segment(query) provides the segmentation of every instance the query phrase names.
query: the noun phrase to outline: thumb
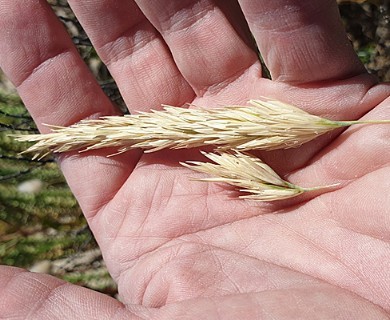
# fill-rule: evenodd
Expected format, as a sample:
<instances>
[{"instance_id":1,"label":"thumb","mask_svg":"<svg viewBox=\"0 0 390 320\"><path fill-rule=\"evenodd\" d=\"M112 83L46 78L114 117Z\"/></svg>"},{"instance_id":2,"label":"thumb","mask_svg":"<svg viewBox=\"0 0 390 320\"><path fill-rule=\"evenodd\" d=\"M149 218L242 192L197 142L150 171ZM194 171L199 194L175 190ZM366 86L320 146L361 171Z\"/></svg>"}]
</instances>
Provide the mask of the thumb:
<instances>
[{"instance_id":1,"label":"thumb","mask_svg":"<svg viewBox=\"0 0 390 320\"><path fill-rule=\"evenodd\" d=\"M13 267L0 266L0 319L71 319L138 319L147 317L147 310L134 306L134 313L131 306L127 307L115 299L100 293L68 283L64 281L48 275L32 273L25 270Z\"/></svg>"}]
</instances>

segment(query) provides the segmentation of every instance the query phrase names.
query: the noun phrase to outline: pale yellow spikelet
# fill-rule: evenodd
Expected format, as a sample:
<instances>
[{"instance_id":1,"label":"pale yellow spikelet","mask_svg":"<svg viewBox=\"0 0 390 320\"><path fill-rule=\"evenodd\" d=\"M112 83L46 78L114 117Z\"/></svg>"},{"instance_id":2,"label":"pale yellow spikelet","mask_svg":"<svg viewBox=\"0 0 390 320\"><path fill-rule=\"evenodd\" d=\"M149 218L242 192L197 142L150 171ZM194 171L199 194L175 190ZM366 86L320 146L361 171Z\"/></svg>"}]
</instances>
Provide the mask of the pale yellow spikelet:
<instances>
[{"instance_id":1,"label":"pale yellow spikelet","mask_svg":"<svg viewBox=\"0 0 390 320\"><path fill-rule=\"evenodd\" d=\"M143 112L138 114L122 116L110 116L95 120L85 120L69 127L63 127L51 126L52 133L40 135L18 135L16 140L36 142L36 144L27 149L24 153L31 153L38 157L42 157L51 152L63 152L75 150L89 150L110 147L116 148L119 153L135 148L141 148L147 151L156 151L166 148L176 149L181 148L191 148L212 145L221 150L233 149L244 151L256 149L269 150L297 147L333 129L358 123L366 123L358 121L334 121L315 116L293 106L277 101L251 100L248 106L230 106L212 109L192 108L183 108L166 106L160 111Z\"/></svg>"},{"instance_id":2,"label":"pale yellow spikelet","mask_svg":"<svg viewBox=\"0 0 390 320\"><path fill-rule=\"evenodd\" d=\"M199 179L203 181L229 183L245 194L239 197L262 201L273 201L294 197L305 192L329 187L304 188L285 181L280 177L267 165L253 156L243 152L256 149L265 150L283 149L297 147L333 129L357 124L372 123L390 123L390 120L346 121L333 121L313 115L293 106L277 101L251 100L247 106L228 106L214 109L192 108L182 108L166 106L160 111L143 112L133 115L104 117L97 120L84 120L69 127L50 126L52 133L38 135L17 135L16 140L36 143L22 153L33 153L35 158L41 158L52 152L58 153L77 150L84 151L102 148L114 148L119 153L135 148L140 148L150 152L168 148L174 149L199 147L213 145L218 153L202 153L215 163L191 162L181 164L193 170L213 175L211 177Z\"/></svg>"},{"instance_id":3,"label":"pale yellow spikelet","mask_svg":"<svg viewBox=\"0 0 390 320\"><path fill-rule=\"evenodd\" d=\"M273 169L258 158L248 154L237 151L229 151L231 152L209 153L202 152L206 157L215 163L193 161L189 161L181 164L186 167L199 172L210 174L212 177L199 178L198 180L208 182L216 182L227 183L238 188L240 192L247 193L247 195L241 195L240 198L245 198L260 201L273 201L291 198L299 195L305 192L332 187L330 186L307 188L303 188L283 180Z\"/></svg>"}]
</instances>

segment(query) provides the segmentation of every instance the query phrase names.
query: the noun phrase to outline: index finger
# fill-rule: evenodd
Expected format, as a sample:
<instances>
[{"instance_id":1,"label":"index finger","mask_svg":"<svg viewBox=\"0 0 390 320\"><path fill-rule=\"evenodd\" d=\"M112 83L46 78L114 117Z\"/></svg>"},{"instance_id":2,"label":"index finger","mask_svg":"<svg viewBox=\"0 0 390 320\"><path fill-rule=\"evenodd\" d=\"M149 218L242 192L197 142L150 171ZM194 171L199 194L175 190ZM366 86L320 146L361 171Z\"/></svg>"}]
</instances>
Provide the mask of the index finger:
<instances>
[{"instance_id":1,"label":"index finger","mask_svg":"<svg viewBox=\"0 0 390 320\"><path fill-rule=\"evenodd\" d=\"M49 131L42 123L67 126L86 118L96 118L103 115L110 115L117 112L81 58L67 33L46 1L14 1L0 0L0 66L17 88L20 95L42 133ZM93 212L112 197L115 192L129 175L138 158L137 154L132 152L112 158L106 158L107 151L72 156L65 159L61 164L68 182L85 213Z\"/></svg>"}]
</instances>

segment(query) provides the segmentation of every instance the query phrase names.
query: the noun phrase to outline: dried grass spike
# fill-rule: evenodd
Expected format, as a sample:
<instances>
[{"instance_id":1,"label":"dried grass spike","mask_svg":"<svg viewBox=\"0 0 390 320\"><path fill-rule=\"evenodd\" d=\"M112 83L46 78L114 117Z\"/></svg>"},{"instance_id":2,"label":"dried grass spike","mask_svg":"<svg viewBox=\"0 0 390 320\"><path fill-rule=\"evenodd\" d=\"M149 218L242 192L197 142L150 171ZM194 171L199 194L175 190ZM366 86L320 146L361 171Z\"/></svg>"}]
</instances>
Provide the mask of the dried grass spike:
<instances>
[{"instance_id":1,"label":"dried grass spike","mask_svg":"<svg viewBox=\"0 0 390 320\"><path fill-rule=\"evenodd\" d=\"M310 188L303 188L283 180L273 169L259 159L251 155L237 151L212 153L201 153L214 162L212 163L193 161L186 162L181 164L186 167L196 171L212 175L213 177L200 178L195 180L210 182L223 182L238 187L240 191L248 194L239 197L260 201L275 201L295 197L305 192L333 187L336 185Z\"/></svg>"},{"instance_id":2,"label":"dried grass spike","mask_svg":"<svg viewBox=\"0 0 390 320\"><path fill-rule=\"evenodd\" d=\"M315 116L293 106L277 101L251 100L249 106L229 106L211 109L193 108L182 108L166 106L160 111L143 112L138 114L122 116L110 116L97 120L84 120L77 124L67 127L51 126L52 133L40 135L20 135L15 138L20 141L37 142L23 153L31 153L40 158L50 152L63 152L77 150L87 150L111 147L116 148L119 153L135 148L141 148L150 152L168 148L172 149L201 147L207 145L214 145L221 150L235 149L242 151L257 149L267 150L282 149L297 147L333 129L354 124L365 123L389 123L389 121L334 121Z\"/></svg>"}]
</instances>

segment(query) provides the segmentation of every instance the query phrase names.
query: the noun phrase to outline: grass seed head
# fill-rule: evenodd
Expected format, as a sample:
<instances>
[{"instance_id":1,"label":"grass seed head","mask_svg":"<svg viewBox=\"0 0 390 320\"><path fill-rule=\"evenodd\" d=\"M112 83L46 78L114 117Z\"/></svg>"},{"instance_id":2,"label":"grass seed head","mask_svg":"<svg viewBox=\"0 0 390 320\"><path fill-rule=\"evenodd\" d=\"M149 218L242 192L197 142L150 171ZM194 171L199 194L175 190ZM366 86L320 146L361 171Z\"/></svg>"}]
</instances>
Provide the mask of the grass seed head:
<instances>
[{"instance_id":1,"label":"grass seed head","mask_svg":"<svg viewBox=\"0 0 390 320\"><path fill-rule=\"evenodd\" d=\"M305 192L325 188L329 188L329 186L310 188L303 188L286 181L281 178L273 169L258 158L243 152L235 151L230 152L210 153L201 152L208 158L214 162L212 163L196 161L191 161L180 164L193 170L211 175L211 177L200 178L195 180L207 182L217 182L226 183L239 188L239 191L246 194L240 196L240 198L245 198L260 201L272 201L290 198L297 196Z\"/></svg>"},{"instance_id":2,"label":"grass seed head","mask_svg":"<svg viewBox=\"0 0 390 320\"><path fill-rule=\"evenodd\" d=\"M194 170L210 174L211 177L199 179L203 181L225 182L237 187L245 194L240 197L263 201L271 201L294 197L304 192L329 187L303 188L290 183L282 179L267 165L260 160L243 152L255 149L267 150L282 149L297 147L323 134L336 128L365 123L390 123L390 120L346 121L333 121L310 114L293 106L277 101L251 100L247 106L230 106L212 109L194 108L183 108L164 106L163 110L139 113L134 115L118 116L109 116L96 120L84 120L69 127L50 126L52 133L37 135L17 135L16 140L36 142L22 153L33 153L35 158L42 158L52 152L58 153L77 150L84 151L109 147L117 149L118 154L134 148L141 148L150 152L168 148L174 149L199 147L213 145L219 153L204 153L204 155L215 163L189 162L182 164Z\"/></svg>"},{"instance_id":3,"label":"grass seed head","mask_svg":"<svg viewBox=\"0 0 390 320\"><path fill-rule=\"evenodd\" d=\"M169 148L173 149L201 147L207 145L212 145L221 150L235 149L242 151L257 149L267 150L282 149L297 147L311 140L324 133L339 127L353 124L354 122L331 121L308 113L293 106L277 101L251 100L247 106L230 106L212 109L196 108L183 108L167 106L162 110L123 116L110 116L95 120L84 120L69 127L48 126L53 130L50 134L36 135L18 135L16 140L36 142L23 153L33 153L36 158L42 157L51 152L65 152L75 150L88 150L109 147L115 147L119 153L135 148L141 148L149 152Z\"/></svg>"}]
</instances>

